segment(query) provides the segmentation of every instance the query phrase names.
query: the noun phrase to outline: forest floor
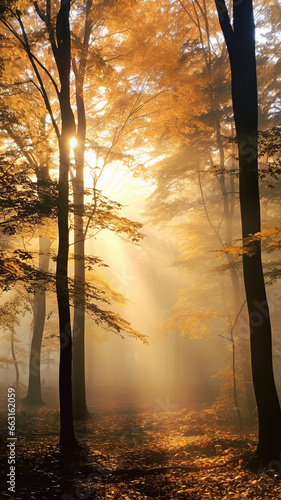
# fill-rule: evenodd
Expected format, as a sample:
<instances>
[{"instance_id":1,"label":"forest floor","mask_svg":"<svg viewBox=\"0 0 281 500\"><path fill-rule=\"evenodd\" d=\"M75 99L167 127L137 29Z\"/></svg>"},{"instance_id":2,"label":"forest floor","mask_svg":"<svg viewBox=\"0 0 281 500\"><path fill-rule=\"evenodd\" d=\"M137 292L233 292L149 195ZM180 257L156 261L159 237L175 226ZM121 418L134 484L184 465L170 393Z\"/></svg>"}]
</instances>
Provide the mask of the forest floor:
<instances>
[{"instance_id":1,"label":"forest floor","mask_svg":"<svg viewBox=\"0 0 281 500\"><path fill-rule=\"evenodd\" d=\"M257 438L254 433L234 431L218 422L213 411L207 409L199 412L175 409L159 404L156 410L140 408L112 409L91 409L92 417L85 423L76 423L75 427L81 450L72 456L60 456L58 445L59 411L46 406L30 412L19 405L16 417L16 494L9 497L7 485L8 457L5 451L7 440L7 412L0 411L0 432L4 451L1 455L0 468L1 472L0 497L17 500L50 499L72 500L101 499L115 500L156 499L162 500L175 499L197 500L206 499L216 500L247 499L281 499L281 483L279 474L252 473L244 468L245 458L252 455Z\"/></svg>"}]
</instances>

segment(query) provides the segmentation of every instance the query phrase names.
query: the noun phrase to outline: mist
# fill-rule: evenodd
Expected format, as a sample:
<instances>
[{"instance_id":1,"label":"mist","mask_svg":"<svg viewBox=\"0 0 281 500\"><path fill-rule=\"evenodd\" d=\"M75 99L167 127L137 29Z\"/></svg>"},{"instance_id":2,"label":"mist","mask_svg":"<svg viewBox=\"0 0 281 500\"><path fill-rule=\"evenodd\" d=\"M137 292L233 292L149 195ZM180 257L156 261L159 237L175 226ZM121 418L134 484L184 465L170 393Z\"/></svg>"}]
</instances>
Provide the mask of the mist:
<instances>
[{"instance_id":1,"label":"mist","mask_svg":"<svg viewBox=\"0 0 281 500\"><path fill-rule=\"evenodd\" d=\"M1 82L0 87L0 378L0 435L5 447L0 462L4 477L0 485L0 495L18 499L99 500L234 498L280 497L281 453L281 306L280 150L281 146L280 105L281 66L279 62L281 4L245 1L229 3L205 0L169 2L159 0L106 2L58 0L14 0L0 3Z\"/></svg>"}]
</instances>

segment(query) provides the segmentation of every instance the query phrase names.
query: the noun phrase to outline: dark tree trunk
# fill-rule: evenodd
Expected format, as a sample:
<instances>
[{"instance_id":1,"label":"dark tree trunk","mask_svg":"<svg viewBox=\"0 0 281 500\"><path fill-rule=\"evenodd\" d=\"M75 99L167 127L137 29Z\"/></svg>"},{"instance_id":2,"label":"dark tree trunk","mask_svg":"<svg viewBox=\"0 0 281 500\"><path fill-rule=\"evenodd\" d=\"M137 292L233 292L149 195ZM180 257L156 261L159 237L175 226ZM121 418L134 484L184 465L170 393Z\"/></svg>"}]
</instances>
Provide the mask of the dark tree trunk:
<instances>
[{"instance_id":1,"label":"dark tree trunk","mask_svg":"<svg viewBox=\"0 0 281 500\"><path fill-rule=\"evenodd\" d=\"M258 180L257 140L257 118L258 114L255 46L255 31L252 1L233 2L234 24L232 28L225 2L216 0L217 9L221 26L226 42L230 58L232 81L232 97L239 152L239 163L240 201L243 244L245 252L243 256L243 266L244 280L249 317L252 372L254 388L257 403L259 427L259 439L257 449L250 465L256 467L264 467L270 465L270 461L278 459L281 451L281 412L274 380L272 358L272 340L270 320L263 275L261 256L261 245L259 240L250 245L247 240L250 234L260 232L260 206Z\"/></svg>"},{"instance_id":2,"label":"dark tree trunk","mask_svg":"<svg viewBox=\"0 0 281 500\"><path fill-rule=\"evenodd\" d=\"M74 432L73 421L72 394L72 341L70 317L70 308L68 278L69 228L68 224L69 206L69 186L70 140L75 134L75 121L70 102L70 75L71 53L70 28L69 18L70 12L70 0L60 0L60 9L57 16L56 31L53 29L51 11L51 1L47 0L46 14L38 7L38 2L34 0L34 6L39 16L46 25L49 38L59 74L60 84L60 92L55 83L55 88L59 99L62 127L60 132L53 114L51 104L37 65L31 52L26 33L21 17L20 11L16 10L16 16L21 28L23 37L21 41L28 56L39 83L39 87L47 109L50 115L53 126L59 141L59 175L58 198L58 230L59 236L56 275L56 286L59 318L60 340L59 394L60 400L60 448L68 449L76 447L77 443Z\"/></svg>"},{"instance_id":3,"label":"dark tree trunk","mask_svg":"<svg viewBox=\"0 0 281 500\"><path fill-rule=\"evenodd\" d=\"M58 306L59 318L60 342L59 390L60 404L60 420L61 424L60 441L61 447L71 447L76 443L73 426L72 391L72 343L68 281L68 257L69 239L68 216L68 178L69 156L69 148L67 144L67 139L62 135L60 146L60 169L58 213L59 245L57 257L56 284Z\"/></svg>"},{"instance_id":4,"label":"dark tree trunk","mask_svg":"<svg viewBox=\"0 0 281 500\"><path fill-rule=\"evenodd\" d=\"M70 140L75 133L75 125L74 118L70 103L70 30L69 23L70 1L61 0L61 7L57 17L57 47L56 58L61 82L60 103L62 122L62 129L59 144L60 157L59 170L58 220L59 244L57 258L56 283L59 318L60 340L59 394L60 400L60 447L65 448L74 448L77 444L74 433L73 422L72 393L72 342L68 280L69 227L68 223L69 205L69 179L68 181L70 158Z\"/></svg>"}]
</instances>

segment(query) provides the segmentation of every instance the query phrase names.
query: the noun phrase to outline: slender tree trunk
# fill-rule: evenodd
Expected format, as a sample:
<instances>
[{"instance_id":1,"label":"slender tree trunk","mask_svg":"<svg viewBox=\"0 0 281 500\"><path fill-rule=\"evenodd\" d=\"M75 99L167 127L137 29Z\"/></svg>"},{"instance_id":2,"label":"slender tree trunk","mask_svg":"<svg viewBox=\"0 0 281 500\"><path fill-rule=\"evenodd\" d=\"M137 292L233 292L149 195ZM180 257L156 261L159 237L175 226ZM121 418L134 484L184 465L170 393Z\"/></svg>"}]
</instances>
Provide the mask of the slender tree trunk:
<instances>
[{"instance_id":1,"label":"slender tree trunk","mask_svg":"<svg viewBox=\"0 0 281 500\"><path fill-rule=\"evenodd\" d=\"M60 447L65 448L72 448L77 445L73 425L72 390L72 342L68 280L69 231L68 219L69 211L69 186L70 140L75 134L75 125L74 118L70 103L70 28L69 23L70 1L61 0L61 7L57 17L57 49L56 58L61 82L60 103L62 122L62 127L59 145L60 158L59 165L58 223L59 241L57 258L56 281L57 298L59 315L60 345L59 386L60 410Z\"/></svg>"},{"instance_id":2,"label":"slender tree trunk","mask_svg":"<svg viewBox=\"0 0 281 500\"><path fill-rule=\"evenodd\" d=\"M31 345L29 368L29 376L28 391L24 401L25 404L36 405L40 406L40 405L44 404L41 394L41 360L40 362L41 354L41 347L45 322L46 306L46 293L44 287L44 281L42 280L38 285L35 293L34 302L33 325L33 331ZM50 256L49 254L50 246L50 239L47 237L39 237L39 269L48 272Z\"/></svg>"},{"instance_id":3,"label":"slender tree trunk","mask_svg":"<svg viewBox=\"0 0 281 500\"><path fill-rule=\"evenodd\" d=\"M270 320L262 267L260 239L250 245L247 239L250 235L260 231L260 206L258 180L257 141L257 118L258 114L255 48L255 33L252 0L245 0L233 4L234 24L232 29L225 2L216 0L220 23L227 45L230 58L232 81L232 97L239 152L239 184L242 232L244 250L243 259L243 266L244 280L249 317L252 371L254 388L257 403L259 427L259 439L257 449L250 465L256 468L270 465L270 461L278 459L281 451L281 412L274 380L272 358L272 340Z\"/></svg>"},{"instance_id":4,"label":"slender tree trunk","mask_svg":"<svg viewBox=\"0 0 281 500\"><path fill-rule=\"evenodd\" d=\"M84 200L84 162L86 134L86 117L83 92L88 50L90 41L90 36L93 24L93 19L91 19L92 0L87 0L86 5L86 15L83 48L81 52L81 58L77 67L74 60L73 62L76 85L76 100L78 125L77 132L77 145L75 149L75 160L76 174L73 183L74 204L76 208L74 219L74 311L73 336L73 398L74 418L78 420L86 420L89 416L86 401L85 358L85 236L83 216Z\"/></svg>"},{"instance_id":5,"label":"slender tree trunk","mask_svg":"<svg viewBox=\"0 0 281 500\"><path fill-rule=\"evenodd\" d=\"M26 396L23 400L24 404L40 406L44 404L41 394L41 347L45 323L46 305L46 292L44 284L44 280L41 280L35 288L33 310L33 328L30 353L28 390ZM46 190L46 183L49 179L49 161L45 131L46 127L46 120L44 116L41 120L42 129L41 130L42 147L39 152L40 154L40 167L35 166L37 181L37 193L41 203L44 204L48 195L48 187ZM48 272L49 268L51 240L46 236L39 236L39 261L38 268L44 272Z\"/></svg>"},{"instance_id":6,"label":"slender tree trunk","mask_svg":"<svg viewBox=\"0 0 281 500\"><path fill-rule=\"evenodd\" d=\"M22 42L30 61L39 83L39 87L59 142L59 175L58 198L58 230L59 236L56 273L56 287L59 319L60 341L59 393L60 401L60 448L68 449L76 447L77 443L74 432L73 421L72 396L72 339L70 317L70 308L68 278L69 230L68 222L69 210L69 182L70 150L70 140L75 134L75 121L70 102L70 75L71 53L70 28L69 18L70 12L70 0L61 0L55 30L52 24L51 8L52 4L51 0L46 1L46 12L40 10L38 2L34 0L34 6L40 18L46 25L49 38L59 74L60 84L60 91L53 80L59 100L62 126L60 132L53 114L51 104L37 65L31 52L26 33L21 17L20 10L15 12L22 31L23 38Z\"/></svg>"},{"instance_id":7,"label":"slender tree trunk","mask_svg":"<svg viewBox=\"0 0 281 500\"><path fill-rule=\"evenodd\" d=\"M220 155L220 170L219 181L223 197L223 210L225 225L225 247L232 245L233 237L234 194L234 189L233 182L231 182L232 190L226 187L225 170L225 158L223 142L221 132L221 126L220 119L217 117L216 124L216 128L217 144ZM234 256L226 252L226 258L228 263L228 267L231 280L233 295L234 313L236 316L234 323L236 326L237 318L240 314L241 306L241 298L239 277L235 264ZM236 360L237 360L236 347L236 339L234 335L234 327L232 327L230 331L230 339L232 346L232 367L233 389L234 401L237 414L240 431L243 428L243 424L241 412L238 400Z\"/></svg>"},{"instance_id":8,"label":"slender tree trunk","mask_svg":"<svg viewBox=\"0 0 281 500\"><path fill-rule=\"evenodd\" d=\"M58 216L59 244L57 258L56 283L57 297L59 317L60 343L59 389L60 407L60 443L61 447L71 447L76 444L73 425L72 392L72 340L70 314L70 309L68 283L68 260L69 238L68 215L68 181L69 153L68 138L62 133L60 145L60 178L59 183Z\"/></svg>"},{"instance_id":9,"label":"slender tree trunk","mask_svg":"<svg viewBox=\"0 0 281 500\"><path fill-rule=\"evenodd\" d=\"M11 352L13 361L15 368L15 374L16 376L15 381L15 385L16 395L20 394L19 393L19 378L20 380L19 371L18 362L16 358L15 347L14 343L15 339L15 332L13 329L11 332Z\"/></svg>"},{"instance_id":10,"label":"slender tree trunk","mask_svg":"<svg viewBox=\"0 0 281 500\"><path fill-rule=\"evenodd\" d=\"M85 243L83 217L84 197L84 162L85 142L86 128L85 111L83 97L83 89L81 85L77 84L76 93L76 97L78 117L78 122L77 145L75 153L75 157L76 175L73 184L74 202L76 209L76 213L74 219L74 288L74 312L73 335L73 393L74 419L85 420L89 415L86 403L85 364Z\"/></svg>"},{"instance_id":11,"label":"slender tree trunk","mask_svg":"<svg viewBox=\"0 0 281 500\"><path fill-rule=\"evenodd\" d=\"M219 181L223 197L223 216L225 223L225 246L227 247L232 244L233 234L233 206L234 208L233 192L228 192L226 185L224 169L225 169L225 158L224 149L221 132L221 126L219 118L216 119L216 129L217 145L219 150L220 160L220 170ZM233 255L227 253L226 257L229 267L229 271L231 279L233 292L234 308L235 314L237 314L241 306L241 298L239 278L237 271L234 267L234 259ZM233 183L231 183L230 191L234 189Z\"/></svg>"}]
</instances>

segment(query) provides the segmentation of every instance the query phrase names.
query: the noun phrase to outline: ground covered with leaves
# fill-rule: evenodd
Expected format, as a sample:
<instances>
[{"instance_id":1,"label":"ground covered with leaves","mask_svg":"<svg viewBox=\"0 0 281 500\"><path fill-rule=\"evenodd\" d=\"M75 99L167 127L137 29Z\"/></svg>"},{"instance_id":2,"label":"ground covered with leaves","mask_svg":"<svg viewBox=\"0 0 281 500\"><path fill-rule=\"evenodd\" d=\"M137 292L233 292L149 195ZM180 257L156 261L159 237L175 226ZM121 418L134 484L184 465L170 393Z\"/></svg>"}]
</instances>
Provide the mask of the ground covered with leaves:
<instances>
[{"instance_id":1,"label":"ground covered with leaves","mask_svg":"<svg viewBox=\"0 0 281 500\"><path fill-rule=\"evenodd\" d=\"M210 499L214 500L249 499L281 499L281 482L278 474L255 474L244 468L245 459L253 453L256 439L255 433L247 432L239 433L221 424L211 410L192 412L182 409L172 409L163 403L155 408L137 408L103 409L91 408L91 418L85 423L76 423L76 433L82 448L72 455L60 455L58 445L59 411L45 406L32 412L19 405L16 417L16 495L10 497L16 500L51 499L71 500L84 499L132 500L137 499L189 500ZM0 495L2 499L9 498L6 481L8 469L6 449L1 455L1 478ZM7 414L3 410L0 415L0 430L5 449L7 441Z\"/></svg>"}]
</instances>

